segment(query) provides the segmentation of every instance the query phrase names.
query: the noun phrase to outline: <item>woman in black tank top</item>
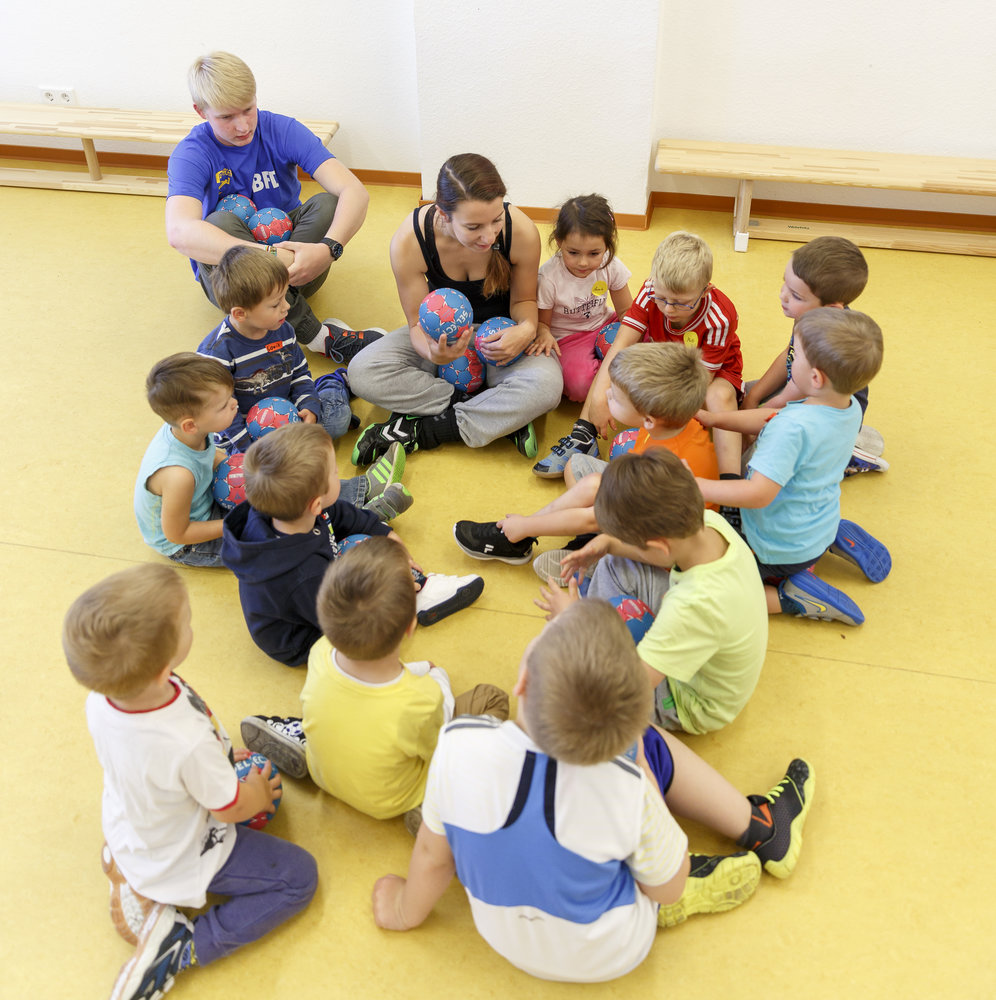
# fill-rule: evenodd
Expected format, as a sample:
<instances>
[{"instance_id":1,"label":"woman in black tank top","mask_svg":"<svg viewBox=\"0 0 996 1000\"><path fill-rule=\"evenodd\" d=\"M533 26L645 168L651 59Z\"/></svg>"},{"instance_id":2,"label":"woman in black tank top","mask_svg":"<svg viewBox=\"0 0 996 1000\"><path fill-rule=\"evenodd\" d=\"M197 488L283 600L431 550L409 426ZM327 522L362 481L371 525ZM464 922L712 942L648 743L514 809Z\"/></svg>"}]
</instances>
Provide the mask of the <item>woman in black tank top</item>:
<instances>
[{"instance_id":1,"label":"woman in black tank top","mask_svg":"<svg viewBox=\"0 0 996 1000\"><path fill-rule=\"evenodd\" d=\"M537 329L537 281L541 242L536 227L522 211L504 202L506 188L494 165L482 155L462 154L448 159L438 174L436 200L404 220L392 239L390 257L406 324L362 351L350 362L349 377L354 392L392 412L390 421L369 426L356 442L354 464L369 464L397 441L409 452L459 440L471 447L479 447L508 435L522 454L534 458L538 444L530 421L559 404L563 378L556 359L522 354L535 340ZM429 290L450 286L465 293L473 306L475 325L495 316L508 316L515 322L482 344L479 352L486 358L484 387L470 396L439 376L438 367L462 357L473 342L470 329L452 345L432 339L419 325L418 308Z\"/></svg>"}]
</instances>

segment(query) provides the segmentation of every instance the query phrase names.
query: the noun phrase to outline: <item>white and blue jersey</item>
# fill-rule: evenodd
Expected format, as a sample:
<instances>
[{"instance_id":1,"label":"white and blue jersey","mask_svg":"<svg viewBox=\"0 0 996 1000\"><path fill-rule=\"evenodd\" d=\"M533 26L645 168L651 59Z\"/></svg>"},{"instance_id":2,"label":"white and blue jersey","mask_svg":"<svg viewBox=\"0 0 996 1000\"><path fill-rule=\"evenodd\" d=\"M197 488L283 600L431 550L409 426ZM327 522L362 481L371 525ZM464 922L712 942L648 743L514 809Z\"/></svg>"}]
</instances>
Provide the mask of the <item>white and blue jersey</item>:
<instances>
[{"instance_id":1,"label":"white and blue jersey","mask_svg":"<svg viewBox=\"0 0 996 1000\"><path fill-rule=\"evenodd\" d=\"M468 895L477 929L493 948L519 968L540 978L585 982L604 981L625 974L644 960L655 938L657 906L635 884L660 885L675 877L687 850L687 840L642 769L626 757L586 767L566 764L543 754L519 725L481 717L460 717L443 729L431 766L423 806L423 820L431 831L445 835L455 858L456 872Z\"/></svg>"}]
</instances>

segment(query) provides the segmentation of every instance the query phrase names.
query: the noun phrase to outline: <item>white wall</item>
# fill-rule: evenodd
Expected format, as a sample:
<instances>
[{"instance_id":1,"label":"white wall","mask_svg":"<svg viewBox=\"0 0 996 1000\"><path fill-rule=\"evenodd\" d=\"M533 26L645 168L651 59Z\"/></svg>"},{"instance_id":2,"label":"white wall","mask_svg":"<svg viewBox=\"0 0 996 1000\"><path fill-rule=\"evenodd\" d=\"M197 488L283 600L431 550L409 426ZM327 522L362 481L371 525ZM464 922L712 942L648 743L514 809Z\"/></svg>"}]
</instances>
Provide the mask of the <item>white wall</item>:
<instances>
[{"instance_id":1,"label":"white wall","mask_svg":"<svg viewBox=\"0 0 996 1000\"><path fill-rule=\"evenodd\" d=\"M473 149L495 159L514 199L523 205L554 206L570 194L600 189L622 213L642 213L649 189L732 194L732 182L662 177L651 172L654 142L664 135L996 158L992 103L996 87L996 12L985 0L953 0L945 5L919 0L900 5L879 0L645 0L380 0L301 0L291 9L299 28L282 42L268 2L247 0L232 8L184 0L161 6L111 0L87 8L72 0L30 4L9 0L0 16L0 101L36 101L38 84L73 85L82 104L175 110L188 107L185 72L194 55L217 47L235 51L254 67L264 108L342 122L332 149L354 168L421 172L429 194L440 163L452 153ZM993 213L993 200L759 183L754 197ZM97 146L155 153L155 147Z\"/></svg>"}]
</instances>

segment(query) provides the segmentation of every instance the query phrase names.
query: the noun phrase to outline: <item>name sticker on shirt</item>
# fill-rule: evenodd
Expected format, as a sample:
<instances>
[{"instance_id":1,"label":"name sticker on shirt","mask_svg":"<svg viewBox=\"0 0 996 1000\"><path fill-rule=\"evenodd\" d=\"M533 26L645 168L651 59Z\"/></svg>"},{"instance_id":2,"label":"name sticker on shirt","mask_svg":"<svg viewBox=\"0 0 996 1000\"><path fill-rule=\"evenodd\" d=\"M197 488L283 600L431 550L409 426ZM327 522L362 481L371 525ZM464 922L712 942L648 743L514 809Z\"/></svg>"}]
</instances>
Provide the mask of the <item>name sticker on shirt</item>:
<instances>
[{"instance_id":1,"label":"name sticker on shirt","mask_svg":"<svg viewBox=\"0 0 996 1000\"><path fill-rule=\"evenodd\" d=\"M698 335L693 331L686 331L683 336L683 341L686 346L691 347L698 347Z\"/></svg>"},{"instance_id":2,"label":"name sticker on shirt","mask_svg":"<svg viewBox=\"0 0 996 1000\"><path fill-rule=\"evenodd\" d=\"M594 283L591 290L591 294L598 297L605 296L608 290L607 283L603 280L599 280Z\"/></svg>"},{"instance_id":3,"label":"name sticker on shirt","mask_svg":"<svg viewBox=\"0 0 996 1000\"><path fill-rule=\"evenodd\" d=\"M267 344L265 348L266 352L271 353L280 350L284 347L285 342L282 339L281 341Z\"/></svg>"}]
</instances>

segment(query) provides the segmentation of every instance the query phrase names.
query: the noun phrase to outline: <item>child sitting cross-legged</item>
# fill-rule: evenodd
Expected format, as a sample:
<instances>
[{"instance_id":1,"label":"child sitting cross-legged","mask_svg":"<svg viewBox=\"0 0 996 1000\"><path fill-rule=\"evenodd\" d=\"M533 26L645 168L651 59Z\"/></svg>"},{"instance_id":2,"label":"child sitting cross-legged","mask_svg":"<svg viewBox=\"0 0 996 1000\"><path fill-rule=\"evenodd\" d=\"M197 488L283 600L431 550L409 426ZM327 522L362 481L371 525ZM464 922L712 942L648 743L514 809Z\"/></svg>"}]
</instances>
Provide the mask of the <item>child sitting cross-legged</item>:
<instances>
[{"instance_id":1,"label":"child sitting cross-legged","mask_svg":"<svg viewBox=\"0 0 996 1000\"><path fill-rule=\"evenodd\" d=\"M249 748L271 756L281 771L294 777L310 775L321 788L360 811L379 819L406 814L406 825L416 831L428 768L441 727L456 715L487 715L508 719L508 695L493 685L481 684L454 699L446 672L427 661L403 663L399 649L416 628L416 594L404 548L387 538L371 538L352 547L328 567L317 598L317 613L324 635L312 648L302 695L303 719L253 716L242 721L242 732Z\"/></svg>"},{"instance_id":2,"label":"child sitting cross-legged","mask_svg":"<svg viewBox=\"0 0 996 1000\"><path fill-rule=\"evenodd\" d=\"M421 925L456 874L465 889L477 930L497 952L523 971L545 979L582 982L606 981L626 974L642 962L652 947L658 926L670 927L694 914L730 910L753 893L763 868L776 877L787 878L797 863L815 782L809 764L793 759L784 778L766 795L744 796L673 735L647 725L651 699L644 671L626 627L608 603L592 600L571 603L525 648L514 693L519 697L515 722L481 718L455 720L443 729L430 767L420 827L406 878L390 874L376 881L372 896L373 918L384 929L406 931ZM687 855L687 838L674 816L701 822L748 850L727 856Z\"/></svg>"},{"instance_id":3,"label":"child sitting cross-legged","mask_svg":"<svg viewBox=\"0 0 996 1000\"><path fill-rule=\"evenodd\" d=\"M120 969L111 1000L153 1000L169 990L177 973L193 965L206 965L265 935L308 905L318 884L314 857L293 843L237 824L262 812L274 812L273 800L282 796L279 776L272 777L269 762L239 782L233 762L247 758L248 750L234 751L227 733L194 690L174 672L187 656L193 642L188 592L175 568L146 563L112 575L84 592L66 613L62 642L72 674L90 691L86 701L87 721L104 774L102 825L106 840L104 866L112 881L112 916L121 935L137 945L133 957ZM208 892L229 898L190 921L178 907L203 907Z\"/></svg>"},{"instance_id":4,"label":"child sitting cross-legged","mask_svg":"<svg viewBox=\"0 0 996 1000\"><path fill-rule=\"evenodd\" d=\"M327 565L340 554L343 541L353 534L389 536L405 552L400 537L371 513L341 499L333 441L318 425L299 423L281 427L252 444L245 456L244 473L247 502L239 505L225 519L221 558L239 579L239 594L245 619L254 642L267 654L292 667L306 662L310 648L322 635L316 611L316 599ZM420 589L416 598L419 622L426 626L473 603L484 588L480 576L451 577L438 574L424 575L413 562L412 568Z\"/></svg>"},{"instance_id":5,"label":"child sitting cross-legged","mask_svg":"<svg viewBox=\"0 0 996 1000\"><path fill-rule=\"evenodd\" d=\"M639 428L631 450L637 455L660 447L687 461L694 474L713 480L718 476L716 455L708 433L694 416L704 405L711 379L698 350L676 343L637 343L614 355L609 367L608 406L614 420ZM599 529L593 506L606 461L577 452L571 456L564 473L569 489L533 515L508 514L497 522L458 521L454 526L454 536L462 551L476 559L496 559L513 565L528 562L538 535L578 535L571 547L579 547ZM559 563L567 550L550 550L536 558L536 570L544 580L549 575L559 576Z\"/></svg>"}]
</instances>

